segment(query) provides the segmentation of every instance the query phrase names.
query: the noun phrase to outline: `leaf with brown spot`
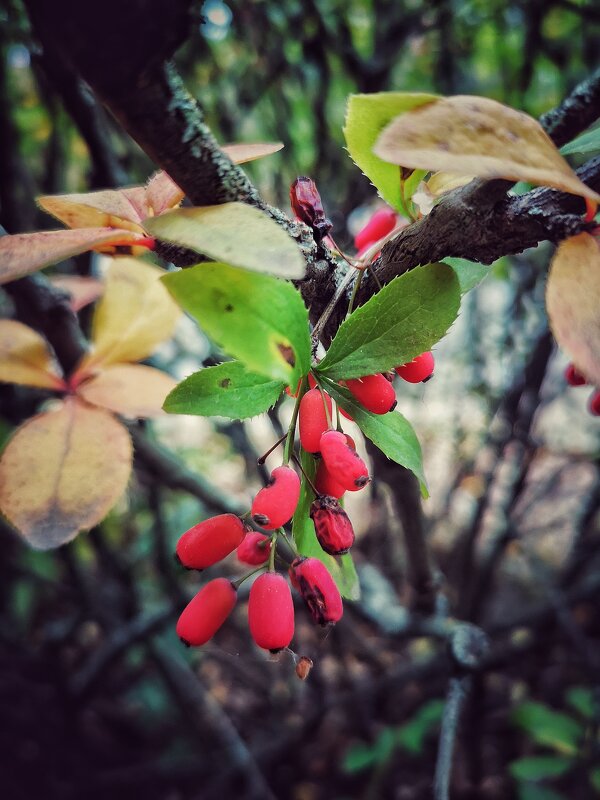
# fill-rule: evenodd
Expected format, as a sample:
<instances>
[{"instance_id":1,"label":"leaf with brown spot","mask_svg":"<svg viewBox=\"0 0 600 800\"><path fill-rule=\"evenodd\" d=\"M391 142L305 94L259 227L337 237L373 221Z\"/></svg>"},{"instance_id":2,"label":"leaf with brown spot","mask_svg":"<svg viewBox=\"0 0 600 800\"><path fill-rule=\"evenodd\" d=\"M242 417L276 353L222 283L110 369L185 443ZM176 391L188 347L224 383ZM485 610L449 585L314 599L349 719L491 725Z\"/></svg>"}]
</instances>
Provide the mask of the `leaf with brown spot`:
<instances>
[{"instance_id":1,"label":"leaf with brown spot","mask_svg":"<svg viewBox=\"0 0 600 800\"><path fill-rule=\"evenodd\" d=\"M39 334L29 327L19 322L11 320L0 320L0 381L18 384L58 390L67 389L63 379L57 374L57 370L47 342Z\"/></svg>"},{"instance_id":2,"label":"leaf with brown spot","mask_svg":"<svg viewBox=\"0 0 600 800\"><path fill-rule=\"evenodd\" d=\"M124 229L103 227L72 230L60 230L11 235L0 237L0 284L13 280L86 251L110 245L123 244L134 245L140 235Z\"/></svg>"},{"instance_id":3,"label":"leaf with brown spot","mask_svg":"<svg viewBox=\"0 0 600 800\"><path fill-rule=\"evenodd\" d=\"M100 522L125 490L132 467L132 446L128 431L109 412L89 406L74 398L69 398L56 409L35 416L19 428L8 442L0 460L0 509L32 547L43 549L58 547L74 538L81 529L89 529Z\"/></svg>"},{"instance_id":4,"label":"leaf with brown spot","mask_svg":"<svg viewBox=\"0 0 600 800\"><path fill-rule=\"evenodd\" d=\"M279 141L274 143L233 143L220 146L221 150L226 153L233 163L237 164L241 164L256 160L275 153L283 149L284 144Z\"/></svg>"},{"instance_id":5,"label":"leaf with brown spot","mask_svg":"<svg viewBox=\"0 0 600 800\"><path fill-rule=\"evenodd\" d=\"M162 407L166 397L176 385L176 381L165 373L152 367L136 364L117 364L103 369L100 373L79 386L78 393L88 402L126 416L137 418L155 417L164 414Z\"/></svg>"},{"instance_id":6,"label":"leaf with brown spot","mask_svg":"<svg viewBox=\"0 0 600 800\"><path fill-rule=\"evenodd\" d=\"M385 161L408 167L488 178L500 178L548 186L600 202L600 196L580 181L537 121L525 114L488 98L458 95L433 101L401 115L387 125L376 141L373 152Z\"/></svg>"},{"instance_id":7,"label":"leaf with brown spot","mask_svg":"<svg viewBox=\"0 0 600 800\"><path fill-rule=\"evenodd\" d=\"M550 268L546 290L546 307L552 331L559 345L569 356L577 369L592 383L600 387L600 248L596 239L587 233L581 233L562 242L556 252Z\"/></svg>"}]
</instances>

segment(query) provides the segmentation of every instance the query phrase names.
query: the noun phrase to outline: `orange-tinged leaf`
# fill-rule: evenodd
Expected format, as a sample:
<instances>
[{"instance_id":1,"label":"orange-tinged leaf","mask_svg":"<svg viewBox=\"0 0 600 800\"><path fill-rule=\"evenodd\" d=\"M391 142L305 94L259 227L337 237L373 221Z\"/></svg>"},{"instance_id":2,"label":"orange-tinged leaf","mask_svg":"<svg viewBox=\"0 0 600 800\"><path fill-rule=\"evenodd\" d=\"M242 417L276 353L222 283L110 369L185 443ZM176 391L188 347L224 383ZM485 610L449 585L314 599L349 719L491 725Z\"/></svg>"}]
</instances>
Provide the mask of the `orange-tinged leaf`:
<instances>
[{"instance_id":1,"label":"orange-tinged leaf","mask_svg":"<svg viewBox=\"0 0 600 800\"><path fill-rule=\"evenodd\" d=\"M120 192L131 204L138 219L141 220L145 219L150 214L146 194L146 186L134 186L119 190Z\"/></svg>"},{"instance_id":2,"label":"orange-tinged leaf","mask_svg":"<svg viewBox=\"0 0 600 800\"><path fill-rule=\"evenodd\" d=\"M0 460L0 509L33 548L46 549L57 547L74 538L81 529L88 529L101 521L126 488L132 466L132 444L127 430L107 411L89 406L75 398L69 398L57 409L38 414L20 427L9 441Z\"/></svg>"},{"instance_id":3,"label":"orange-tinged leaf","mask_svg":"<svg viewBox=\"0 0 600 800\"><path fill-rule=\"evenodd\" d=\"M117 190L104 190L96 192L77 194L42 196L37 198L37 203L46 211L70 228L109 227L119 227L142 233L141 218L135 206L123 191Z\"/></svg>"},{"instance_id":4,"label":"orange-tinged leaf","mask_svg":"<svg viewBox=\"0 0 600 800\"><path fill-rule=\"evenodd\" d=\"M49 278L50 282L57 288L65 292L70 295L70 306L75 313L87 305L97 300L102 294L104 290L104 283L94 278L81 276L69 275L54 275Z\"/></svg>"},{"instance_id":5,"label":"orange-tinged leaf","mask_svg":"<svg viewBox=\"0 0 600 800\"><path fill-rule=\"evenodd\" d=\"M593 384L600 387L600 248L596 239L587 233L581 233L562 242L556 252L550 268L546 290L546 305L552 331L560 347L569 355L577 369Z\"/></svg>"},{"instance_id":6,"label":"orange-tinged leaf","mask_svg":"<svg viewBox=\"0 0 600 800\"><path fill-rule=\"evenodd\" d=\"M275 153L281 150L285 145L280 142L272 143L232 143L221 146L222 151L226 153L233 163L238 164L246 163Z\"/></svg>"},{"instance_id":7,"label":"orange-tinged leaf","mask_svg":"<svg viewBox=\"0 0 600 800\"><path fill-rule=\"evenodd\" d=\"M403 114L390 122L377 139L373 152L383 160L406 167L455 173L487 178L502 178L547 186L599 201L600 196L580 181L536 120L525 114L488 98L458 95L433 101Z\"/></svg>"},{"instance_id":8,"label":"orange-tinged leaf","mask_svg":"<svg viewBox=\"0 0 600 800\"><path fill-rule=\"evenodd\" d=\"M458 175L453 173L443 172L435 172L426 183L427 189L435 198L445 193L465 185L474 178L470 175Z\"/></svg>"},{"instance_id":9,"label":"orange-tinged leaf","mask_svg":"<svg viewBox=\"0 0 600 800\"><path fill-rule=\"evenodd\" d=\"M139 236L126 230L102 227L73 230L62 230L20 234L0 237L0 284L10 281L86 251L108 245L134 243Z\"/></svg>"},{"instance_id":10,"label":"orange-tinged leaf","mask_svg":"<svg viewBox=\"0 0 600 800\"><path fill-rule=\"evenodd\" d=\"M47 343L42 336L29 327L19 322L11 320L0 320L0 381L43 388L56 389L66 389L65 384L61 377L57 374L52 355Z\"/></svg>"},{"instance_id":11,"label":"orange-tinged leaf","mask_svg":"<svg viewBox=\"0 0 600 800\"><path fill-rule=\"evenodd\" d=\"M131 257L117 257L107 272L104 294L95 311L92 335L93 348L78 370L79 375L88 374L100 365L105 366L112 363L137 361L148 356L160 342L170 337L181 312L160 279L164 270Z\"/></svg>"},{"instance_id":12,"label":"orange-tinged leaf","mask_svg":"<svg viewBox=\"0 0 600 800\"><path fill-rule=\"evenodd\" d=\"M172 377L157 369L148 366L136 364L117 364L108 367L89 380L81 384L77 391L86 401L130 417L152 417L164 414L162 407L166 397L177 383Z\"/></svg>"},{"instance_id":13,"label":"orange-tinged leaf","mask_svg":"<svg viewBox=\"0 0 600 800\"><path fill-rule=\"evenodd\" d=\"M146 198L149 211L148 216L155 216L179 205L185 194L164 171L160 171L149 179L146 189Z\"/></svg>"}]
</instances>

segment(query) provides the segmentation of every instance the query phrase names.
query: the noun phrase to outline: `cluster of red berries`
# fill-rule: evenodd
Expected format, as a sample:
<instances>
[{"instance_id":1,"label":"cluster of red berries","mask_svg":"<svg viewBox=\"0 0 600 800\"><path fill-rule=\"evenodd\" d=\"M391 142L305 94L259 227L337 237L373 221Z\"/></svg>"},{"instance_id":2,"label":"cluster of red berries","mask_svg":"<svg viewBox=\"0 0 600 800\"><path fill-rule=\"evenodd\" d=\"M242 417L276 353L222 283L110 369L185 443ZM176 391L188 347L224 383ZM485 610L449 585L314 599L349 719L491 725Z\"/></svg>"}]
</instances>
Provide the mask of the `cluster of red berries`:
<instances>
[{"instance_id":1,"label":"cluster of red berries","mask_svg":"<svg viewBox=\"0 0 600 800\"><path fill-rule=\"evenodd\" d=\"M570 386L576 387L589 384L589 382L582 372L576 368L574 364L570 363L565 370L565 379ZM590 397L588 405L588 409L591 414L595 416L600 416L600 389L596 389Z\"/></svg>"}]
</instances>

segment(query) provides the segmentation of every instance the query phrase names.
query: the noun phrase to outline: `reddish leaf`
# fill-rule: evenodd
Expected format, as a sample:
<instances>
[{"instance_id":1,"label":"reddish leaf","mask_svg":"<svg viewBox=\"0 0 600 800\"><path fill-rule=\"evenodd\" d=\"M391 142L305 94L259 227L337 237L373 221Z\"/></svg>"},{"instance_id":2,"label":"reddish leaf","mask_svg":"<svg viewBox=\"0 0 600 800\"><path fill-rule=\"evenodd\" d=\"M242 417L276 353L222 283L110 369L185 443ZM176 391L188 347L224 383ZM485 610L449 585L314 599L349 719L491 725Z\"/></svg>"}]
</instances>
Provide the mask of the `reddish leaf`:
<instances>
[{"instance_id":1,"label":"reddish leaf","mask_svg":"<svg viewBox=\"0 0 600 800\"><path fill-rule=\"evenodd\" d=\"M133 364L118 364L108 367L92 378L79 386L78 392L86 401L123 415L136 418L163 415L162 407L166 397L176 385L176 381L164 372L148 366Z\"/></svg>"}]
</instances>

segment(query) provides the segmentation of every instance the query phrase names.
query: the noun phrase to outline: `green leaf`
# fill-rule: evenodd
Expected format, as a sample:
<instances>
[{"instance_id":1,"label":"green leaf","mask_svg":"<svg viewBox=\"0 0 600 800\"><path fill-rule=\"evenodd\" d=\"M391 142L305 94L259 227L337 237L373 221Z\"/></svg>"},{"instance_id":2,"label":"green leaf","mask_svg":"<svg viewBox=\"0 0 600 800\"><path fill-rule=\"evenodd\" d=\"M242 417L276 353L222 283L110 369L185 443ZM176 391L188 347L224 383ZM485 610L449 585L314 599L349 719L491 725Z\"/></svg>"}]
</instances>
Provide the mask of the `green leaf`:
<instances>
[{"instance_id":1,"label":"green leaf","mask_svg":"<svg viewBox=\"0 0 600 800\"><path fill-rule=\"evenodd\" d=\"M523 783L518 785L518 800L567 800L563 794L543 786L539 786L532 783Z\"/></svg>"},{"instance_id":2,"label":"green leaf","mask_svg":"<svg viewBox=\"0 0 600 800\"><path fill-rule=\"evenodd\" d=\"M402 210L403 205L400 187L400 175L398 166L387 163L373 153L372 148L384 127L397 116L419 106L436 100L438 95L426 94L392 92L382 93L349 95L344 131L348 151L352 159L374 185L382 198L397 210ZM409 200L420 180L416 178L405 183L405 201Z\"/></svg>"},{"instance_id":3,"label":"green leaf","mask_svg":"<svg viewBox=\"0 0 600 800\"><path fill-rule=\"evenodd\" d=\"M409 721L397 730L395 738L398 745L410 753L418 756L422 751L425 740L429 733L435 729L442 718L445 705L444 700L437 699L425 703Z\"/></svg>"},{"instance_id":4,"label":"green leaf","mask_svg":"<svg viewBox=\"0 0 600 800\"><path fill-rule=\"evenodd\" d=\"M381 415L373 414L367 411L358 403L347 389L327 379L324 379L325 388L332 397L353 419L360 428L364 435L368 438L390 459L412 471L420 481L422 496L428 497L426 481L423 470L421 447L413 428L403 415L396 411Z\"/></svg>"},{"instance_id":5,"label":"green leaf","mask_svg":"<svg viewBox=\"0 0 600 800\"><path fill-rule=\"evenodd\" d=\"M299 379L310 370L310 338L308 330L308 314L300 295L291 284L269 276L256 274L221 263L208 263L166 275L162 279L181 307L194 317L209 336L229 354L244 363L248 370L294 387Z\"/></svg>"},{"instance_id":6,"label":"green leaf","mask_svg":"<svg viewBox=\"0 0 600 800\"><path fill-rule=\"evenodd\" d=\"M511 717L513 722L526 731L532 740L540 744L549 746L562 753L569 755L575 755L578 750L578 744L583 735L583 728L578 722L564 713L558 712L547 706L536 702L525 702L513 710Z\"/></svg>"},{"instance_id":7,"label":"green leaf","mask_svg":"<svg viewBox=\"0 0 600 800\"><path fill-rule=\"evenodd\" d=\"M509 772L516 780L523 780L538 781L550 778L558 777L566 773L574 766L574 759L564 756L540 756L538 757L527 757L518 759L512 762L509 766Z\"/></svg>"},{"instance_id":8,"label":"green leaf","mask_svg":"<svg viewBox=\"0 0 600 800\"><path fill-rule=\"evenodd\" d=\"M592 786L596 791L600 793L600 767L596 767L590 771L589 775L589 779Z\"/></svg>"},{"instance_id":9,"label":"green leaf","mask_svg":"<svg viewBox=\"0 0 600 800\"><path fill-rule=\"evenodd\" d=\"M437 263L414 269L394 279L348 317L339 328L324 359L320 363L317 370L320 374L335 379L356 378L392 369L398 365L406 363L429 349L445 335L457 316L460 304L460 292L459 281L453 268L446 264Z\"/></svg>"},{"instance_id":10,"label":"green leaf","mask_svg":"<svg viewBox=\"0 0 600 800\"><path fill-rule=\"evenodd\" d=\"M234 361L203 369L189 376L170 392L163 405L164 410L170 413L209 416L222 416L234 419L244 419L261 413L274 405L285 386L282 382L249 372L242 363Z\"/></svg>"},{"instance_id":11,"label":"green leaf","mask_svg":"<svg viewBox=\"0 0 600 800\"><path fill-rule=\"evenodd\" d=\"M263 212L245 203L233 202L214 206L177 209L146 220L143 225L151 234L161 240L174 243L223 262L258 272L268 272L284 278L293 279L303 278L305 271L305 262L295 241L283 230L281 226Z\"/></svg>"},{"instance_id":12,"label":"green leaf","mask_svg":"<svg viewBox=\"0 0 600 800\"><path fill-rule=\"evenodd\" d=\"M461 294L464 294L479 284L490 273L492 266L481 264L461 258L455 257L446 257L443 263L449 264L455 271L459 282Z\"/></svg>"},{"instance_id":13,"label":"green leaf","mask_svg":"<svg viewBox=\"0 0 600 800\"><path fill-rule=\"evenodd\" d=\"M335 557L328 554L323 551L317 539L314 528L314 524L309 515L310 506L316 497L303 477L300 498L292 522L292 534L297 547L301 555L317 558L328 568L342 596L347 599L356 600L360 598L360 588L352 557L349 553ZM316 472L316 461L312 455L302 450L301 455L302 467L312 481Z\"/></svg>"},{"instance_id":14,"label":"green leaf","mask_svg":"<svg viewBox=\"0 0 600 800\"><path fill-rule=\"evenodd\" d=\"M342 764L343 771L349 774L353 774L384 763L389 759L394 750L394 734L393 729L388 727L381 731L372 745L357 744L349 747L344 757Z\"/></svg>"},{"instance_id":15,"label":"green leaf","mask_svg":"<svg viewBox=\"0 0 600 800\"><path fill-rule=\"evenodd\" d=\"M582 154L586 155L600 152L600 125L592 129L587 131L559 149L562 155Z\"/></svg>"},{"instance_id":16,"label":"green leaf","mask_svg":"<svg viewBox=\"0 0 600 800\"><path fill-rule=\"evenodd\" d=\"M567 703L578 712L580 716L587 720L593 719L597 703L592 690L586 687L580 686L574 686L569 689L566 694Z\"/></svg>"}]
</instances>

